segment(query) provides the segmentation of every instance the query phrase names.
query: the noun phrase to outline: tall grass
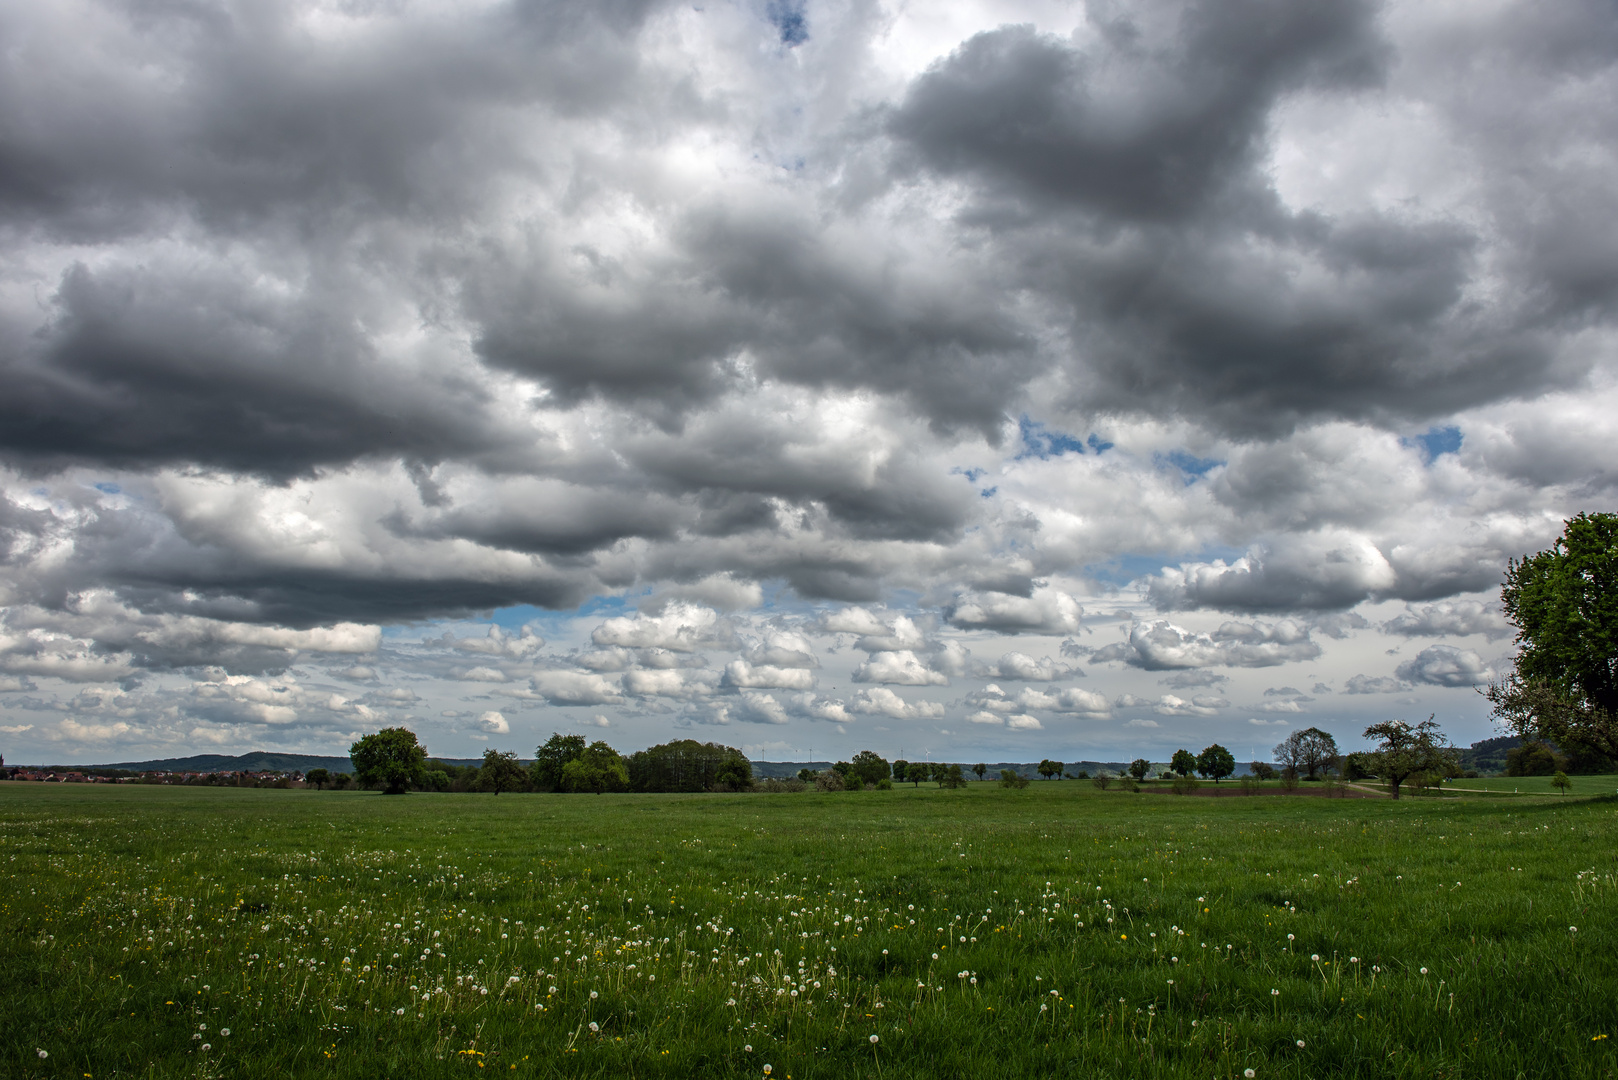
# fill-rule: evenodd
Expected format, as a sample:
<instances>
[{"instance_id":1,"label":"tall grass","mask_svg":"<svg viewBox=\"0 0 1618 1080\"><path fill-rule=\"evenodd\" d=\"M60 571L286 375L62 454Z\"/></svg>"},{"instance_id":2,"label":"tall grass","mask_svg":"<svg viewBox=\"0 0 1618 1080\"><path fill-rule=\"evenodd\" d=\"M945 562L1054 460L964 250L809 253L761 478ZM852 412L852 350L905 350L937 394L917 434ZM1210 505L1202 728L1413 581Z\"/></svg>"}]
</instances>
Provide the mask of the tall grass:
<instances>
[{"instance_id":1,"label":"tall grass","mask_svg":"<svg viewBox=\"0 0 1618 1080\"><path fill-rule=\"evenodd\" d=\"M1027 788L733 796L478 796L0 785L0 1071L9 1076L439 1076L494 1069L518 1076L799 1076L1229 1076L1613 1076L1616 801L1604 798L1367 800L1157 798L1051 781Z\"/></svg>"}]
</instances>

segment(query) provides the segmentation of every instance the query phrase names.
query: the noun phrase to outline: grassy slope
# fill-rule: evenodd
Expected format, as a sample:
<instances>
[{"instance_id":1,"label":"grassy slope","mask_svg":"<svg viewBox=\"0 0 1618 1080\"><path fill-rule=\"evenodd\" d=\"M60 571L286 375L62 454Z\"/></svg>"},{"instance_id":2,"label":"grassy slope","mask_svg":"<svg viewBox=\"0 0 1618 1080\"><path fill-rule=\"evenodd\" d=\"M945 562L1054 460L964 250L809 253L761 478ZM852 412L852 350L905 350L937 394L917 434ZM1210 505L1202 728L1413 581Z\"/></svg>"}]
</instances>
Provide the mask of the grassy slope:
<instances>
[{"instance_id":1,"label":"grassy slope","mask_svg":"<svg viewBox=\"0 0 1618 1080\"><path fill-rule=\"evenodd\" d=\"M0 786L0 1072L10 1075L441 1075L479 1065L521 1075L752 1076L932 1075L1025 1076L1056 1070L1120 1076L1319 1076L1613 1076L1614 924L1614 848L1618 802L1569 798L1369 801L1145 798L1062 781L1029 787L762 796L416 796L208 789Z\"/></svg>"}]
</instances>

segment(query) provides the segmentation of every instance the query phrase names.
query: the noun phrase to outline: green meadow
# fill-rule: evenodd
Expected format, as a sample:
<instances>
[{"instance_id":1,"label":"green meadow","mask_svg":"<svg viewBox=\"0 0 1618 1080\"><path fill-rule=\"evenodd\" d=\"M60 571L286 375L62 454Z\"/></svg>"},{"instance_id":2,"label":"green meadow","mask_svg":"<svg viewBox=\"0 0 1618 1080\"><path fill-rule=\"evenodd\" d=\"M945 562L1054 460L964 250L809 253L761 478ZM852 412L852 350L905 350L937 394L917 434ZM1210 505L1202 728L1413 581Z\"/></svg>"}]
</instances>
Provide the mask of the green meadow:
<instances>
[{"instance_id":1,"label":"green meadow","mask_svg":"<svg viewBox=\"0 0 1618 1080\"><path fill-rule=\"evenodd\" d=\"M1580 795L1400 799L1170 797L1054 780L1030 786L753 795L408 795L231 789L0 784L0 1067L6 1077L554 1076L699 1077L1609 1077L1618 1072L1617 798Z\"/></svg>"}]
</instances>

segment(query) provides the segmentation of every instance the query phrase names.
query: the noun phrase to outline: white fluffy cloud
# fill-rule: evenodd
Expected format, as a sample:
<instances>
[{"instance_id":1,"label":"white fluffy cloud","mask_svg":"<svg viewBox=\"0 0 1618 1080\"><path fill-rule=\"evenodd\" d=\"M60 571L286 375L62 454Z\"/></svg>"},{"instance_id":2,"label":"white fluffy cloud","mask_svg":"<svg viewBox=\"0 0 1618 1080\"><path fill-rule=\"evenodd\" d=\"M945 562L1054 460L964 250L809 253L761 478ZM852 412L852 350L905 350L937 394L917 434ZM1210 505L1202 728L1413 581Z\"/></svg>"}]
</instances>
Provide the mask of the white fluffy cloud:
<instances>
[{"instance_id":1,"label":"white fluffy cloud","mask_svg":"<svg viewBox=\"0 0 1618 1080\"><path fill-rule=\"evenodd\" d=\"M1316 658L1321 652L1305 625L1292 619L1268 623L1226 621L1211 633L1191 631L1165 620L1155 620L1131 625L1126 640L1097 650L1091 658L1097 662L1121 662L1148 670L1218 666L1263 667Z\"/></svg>"},{"instance_id":2,"label":"white fluffy cloud","mask_svg":"<svg viewBox=\"0 0 1618 1080\"><path fill-rule=\"evenodd\" d=\"M910 649L895 652L883 651L874 653L869 660L856 668L853 677L855 682L914 686L937 685L948 685L949 677L925 665Z\"/></svg>"},{"instance_id":3,"label":"white fluffy cloud","mask_svg":"<svg viewBox=\"0 0 1618 1080\"><path fill-rule=\"evenodd\" d=\"M944 707L936 702L924 701L908 702L894 692L882 686L860 691L849 704L850 711L863 714L878 715L900 720L941 718L944 714Z\"/></svg>"},{"instance_id":4,"label":"white fluffy cloud","mask_svg":"<svg viewBox=\"0 0 1618 1080\"><path fill-rule=\"evenodd\" d=\"M1400 678L1413 682L1445 687L1469 687L1485 684L1494 678L1494 672L1475 651L1439 644L1422 650L1415 658L1398 666L1396 673Z\"/></svg>"}]
</instances>

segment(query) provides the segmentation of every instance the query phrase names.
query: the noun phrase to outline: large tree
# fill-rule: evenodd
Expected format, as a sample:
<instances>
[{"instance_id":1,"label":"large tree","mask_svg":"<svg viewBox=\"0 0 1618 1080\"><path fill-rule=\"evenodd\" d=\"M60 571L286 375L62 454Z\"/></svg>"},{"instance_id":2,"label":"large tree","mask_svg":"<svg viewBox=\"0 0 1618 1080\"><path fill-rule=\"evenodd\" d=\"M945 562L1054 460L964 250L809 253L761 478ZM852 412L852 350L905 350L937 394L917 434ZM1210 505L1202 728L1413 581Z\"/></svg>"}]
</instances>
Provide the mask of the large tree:
<instances>
[{"instance_id":1,"label":"large tree","mask_svg":"<svg viewBox=\"0 0 1618 1080\"><path fill-rule=\"evenodd\" d=\"M1197 771L1217 782L1235 771L1235 760L1233 754L1221 745L1216 743L1204 749L1197 759Z\"/></svg>"},{"instance_id":2,"label":"large tree","mask_svg":"<svg viewBox=\"0 0 1618 1080\"><path fill-rule=\"evenodd\" d=\"M382 787L385 794L404 794L410 786L418 785L424 777L426 753L413 732L401 727L384 729L379 732L364 736L350 746L350 757L360 782L369 787Z\"/></svg>"},{"instance_id":3,"label":"large tree","mask_svg":"<svg viewBox=\"0 0 1618 1080\"><path fill-rule=\"evenodd\" d=\"M568 763L582 756L586 749L586 739L581 735L563 735L553 732L552 736L536 749L536 758L532 768L532 783L538 791L552 791L561 788L563 770Z\"/></svg>"},{"instance_id":4,"label":"large tree","mask_svg":"<svg viewBox=\"0 0 1618 1080\"><path fill-rule=\"evenodd\" d=\"M889 762L871 750L863 750L854 755L851 763L852 771L866 786L871 786L884 779L888 779L892 775Z\"/></svg>"},{"instance_id":5,"label":"large tree","mask_svg":"<svg viewBox=\"0 0 1618 1080\"><path fill-rule=\"evenodd\" d=\"M1585 748L1618 758L1618 513L1581 514L1565 523L1564 533L1551 548L1509 563L1501 595L1506 616L1518 627L1513 673L1487 690L1496 718L1525 739L1549 740L1564 748Z\"/></svg>"},{"instance_id":6,"label":"large tree","mask_svg":"<svg viewBox=\"0 0 1618 1080\"><path fill-rule=\"evenodd\" d=\"M1064 763L1050 759L1044 759L1039 763L1037 770L1041 776L1048 780L1061 774L1064 768Z\"/></svg>"},{"instance_id":7,"label":"large tree","mask_svg":"<svg viewBox=\"0 0 1618 1080\"><path fill-rule=\"evenodd\" d=\"M596 741L588 746L580 756L568 761L562 770L560 786L563 791L601 793L605 791L623 791L628 788L629 778L626 763L616 750L603 741Z\"/></svg>"},{"instance_id":8,"label":"large tree","mask_svg":"<svg viewBox=\"0 0 1618 1080\"><path fill-rule=\"evenodd\" d=\"M1368 755L1371 766L1377 776L1387 781L1393 798L1399 798L1401 785L1411 777L1459 775L1458 753L1450 746L1431 716L1415 727L1402 720L1386 721L1367 727L1364 738L1378 740L1379 745Z\"/></svg>"},{"instance_id":9,"label":"large tree","mask_svg":"<svg viewBox=\"0 0 1618 1080\"><path fill-rule=\"evenodd\" d=\"M1197 770L1197 757L1189 751L1183 748L1176 751L1172 757L1170 764L1171 770L1181 777L1187 777Z\"/></svg>"},{"instance_id":10,"label":"large tree","mask_svg":"<svg viewBox=\"0 0 1618 1080\"><path fill-rule=\"evenodd\" d=\"M522 787L527 776L514 751L501 752L489 747L484 753L482 765L477 774L477 786L482 790L492 791L496 796L503 790L514 790Z\"/></svg>"},{"instance_id":11,"label":"large tree","mask_svg":"<svg viewBox=\"0 0 1618 1080\"><path fill-rule=\"evenodd\" d=\"M1338 748L1332 735L1318 728L1312 727L1294 733L1274 748L1275 756L1282 764L1311 779L1322 769L1329 769L1336 765L1339 755Z\"/></svg>"}]
</instances>

